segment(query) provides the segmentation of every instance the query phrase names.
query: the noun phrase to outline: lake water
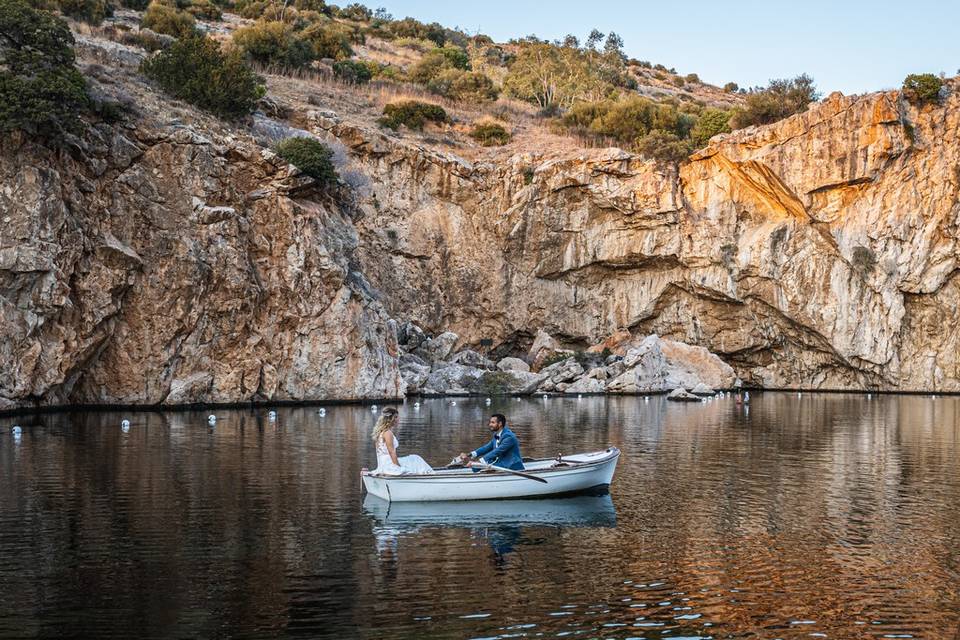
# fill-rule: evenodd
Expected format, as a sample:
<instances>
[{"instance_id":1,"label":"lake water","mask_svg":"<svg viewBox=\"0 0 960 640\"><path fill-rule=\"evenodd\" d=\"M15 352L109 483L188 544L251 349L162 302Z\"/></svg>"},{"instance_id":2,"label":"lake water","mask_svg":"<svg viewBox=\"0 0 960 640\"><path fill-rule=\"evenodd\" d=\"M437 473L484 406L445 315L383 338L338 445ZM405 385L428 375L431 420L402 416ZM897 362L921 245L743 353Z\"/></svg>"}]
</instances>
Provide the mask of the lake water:
<instances>
[{"instance_id":1,"label":"lake water","mask_svg":"<svg viewBox=\"0 0 960 640\"><path fill-rule=\"evenodd\" d=\"M215 428L206 424L206 412L89 412L0 419L0 637L315 638L947 638L960 637L960 399L943 397L762 393L746 408L727 398L704 404L672 404L662 397L516 399L429 401L402 407L401 453L419 453L437 466L485 441L485 419L493 410L507 413L528 457L620 446L623 452L609 496L485 504L445 510L364 500L358 470L376 465L369 432L376 415L366 406L330 406L322 418L314 408L279 408L272 423L266 409L219 411ZM13 423L24 426L20 439L9 433Z\"/></svg>"}]
</instances>

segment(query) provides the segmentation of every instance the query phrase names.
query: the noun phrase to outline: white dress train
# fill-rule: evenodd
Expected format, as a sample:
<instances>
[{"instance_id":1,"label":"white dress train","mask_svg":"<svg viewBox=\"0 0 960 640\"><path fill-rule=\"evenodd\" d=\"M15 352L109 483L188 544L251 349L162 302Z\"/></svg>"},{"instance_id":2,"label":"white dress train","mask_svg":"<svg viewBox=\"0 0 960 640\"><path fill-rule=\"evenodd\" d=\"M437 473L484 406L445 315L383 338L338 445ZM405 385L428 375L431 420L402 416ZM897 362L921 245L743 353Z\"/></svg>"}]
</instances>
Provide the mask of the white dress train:
<instances>
[{"instance_id":1,"label":"white dress train","mask_svg":"<svg viewBox=\"0 0 960 640\"><path fill-rule=\"evenodd\" d=\"M420 474L431 474L435 472L426 461L421 457L417 455L398 456L399 465L393 463L390 456L382 436L377 441L376 445L377 459L377 467L373 473L387 475ZM395 435L393 441L395 451L399 448L399 443Z\"/></svg>"}]
</instances>

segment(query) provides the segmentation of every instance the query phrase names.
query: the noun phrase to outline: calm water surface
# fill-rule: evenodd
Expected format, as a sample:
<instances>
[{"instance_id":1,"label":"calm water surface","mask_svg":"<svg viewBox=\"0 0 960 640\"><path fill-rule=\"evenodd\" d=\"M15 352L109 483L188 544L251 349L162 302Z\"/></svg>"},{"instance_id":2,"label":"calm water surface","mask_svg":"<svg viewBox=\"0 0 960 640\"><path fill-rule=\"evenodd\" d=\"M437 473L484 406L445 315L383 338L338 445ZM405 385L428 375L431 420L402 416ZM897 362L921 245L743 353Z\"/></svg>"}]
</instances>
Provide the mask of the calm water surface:
<instances>
[{"instance_id":1,"label":"calm water surface","mask_svg":"<svg viewBox=\"0 0 960 640\"><path fill-rule=\"evenodd\" d=\"M747 409L728 399L693 405L669 404L663 398L497 399L488 409L481 400L431 401L402 407L401 454L417 452L437 466L483 442L485 417L493 410L507 413L527 455L540 457L617 445L624 451L609 496L450 507L386 504L363 496L358 469L376 464L368 433L376 416L366 407L329 407L323 418L312 408L279 409L274 423L264 410L217 411L217 426L208 429L205 412L83 413L0 419L0 637L325 638L947 638L960 638L960 398L767 393L756 395ZM9 433L13 423L24 426L21 439ZM124 416L133 422L127 433L119 425Z\"/></svg>"}]
</instances>

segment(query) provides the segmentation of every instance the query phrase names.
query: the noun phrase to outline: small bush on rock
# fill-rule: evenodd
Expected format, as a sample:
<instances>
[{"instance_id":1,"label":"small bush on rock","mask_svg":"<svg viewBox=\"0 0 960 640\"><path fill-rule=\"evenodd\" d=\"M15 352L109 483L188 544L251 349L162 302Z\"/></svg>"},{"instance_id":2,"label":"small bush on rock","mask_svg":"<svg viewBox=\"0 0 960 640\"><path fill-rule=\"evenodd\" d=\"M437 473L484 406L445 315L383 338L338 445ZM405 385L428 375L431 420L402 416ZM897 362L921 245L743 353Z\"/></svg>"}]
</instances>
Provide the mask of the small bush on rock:
<instances>
[{"instance_id":1,"label":"small bush on rock","mask_svg":"<svg viewBox=\"0 0 960 640\"><path fill-rule=\"evenodd\" d=\"M196 35L175 42L168 48L141 63L141 71L157 83L169 94L225 118L236 118L251 113L258 99L264 95L263 83L243 60L239 53L224 54L217 43L206 36Z\"/></svg>"},{"instance_id":2,"label":"small bush on rock","mask_svg":"<svg viewBox=\"0 0 960 640\"><path fill-rule=\"evenodd\" d=\"M511 139L511 135L502 125L492 122L476 123L469 135L483 146L500 146L508 143Z\"/></svg>"},{"instance_id":3,"label":"small bush on rock","mask_svg":"<svg viewBox=\"0 0 960 640\"><path fill-rule=\"evenodd\" d=\"M79 131L82 124L80 116L90 106L84 79L75 66L74 39L66 23L47 12L34 9L22 0L1 0L0 5L0 132L19 130L41 136L58 137L65 133Z\"/></svg>"},{"instance_id":4,"label":"small bush on rock","mask_svg":"<svg viewBox=\"0 0 960 640\"><path fill-rule=\"evenodd\" d=\"M281 141L276 148L277 154L289 163L295 166L302 172L318 181L326 184L335 182L339 177L332 162L333 151L326 145L312 138L302 137L293 137Z\"/></svg>"},{"instance_id":5,"label":"small bush on rock","mask_svg":"<svg viewBox=\"0 0 960 640\"><path fill-rule=\"evenodd\" d=\"M920 105L938 102L940 91L943 85L943 81L934 74L927 73L925 74L912 74L907 76L903 83L902 91L906 99L911 103L916 105Z\"/></svg>"},{"instance_id":6,"label":"small bush on rock","mask_svg":"<svg viewBox=\"0 0 960 640\"><path fill-rule=\"evenodd\" d=\"M402 125L414 130L422 130L427 122L443 123L449 121L444 109L438 105L411 100L388 104L384 107L383 116L379 121L381 125L396 130Z\"/></svg>"}]
</instances>

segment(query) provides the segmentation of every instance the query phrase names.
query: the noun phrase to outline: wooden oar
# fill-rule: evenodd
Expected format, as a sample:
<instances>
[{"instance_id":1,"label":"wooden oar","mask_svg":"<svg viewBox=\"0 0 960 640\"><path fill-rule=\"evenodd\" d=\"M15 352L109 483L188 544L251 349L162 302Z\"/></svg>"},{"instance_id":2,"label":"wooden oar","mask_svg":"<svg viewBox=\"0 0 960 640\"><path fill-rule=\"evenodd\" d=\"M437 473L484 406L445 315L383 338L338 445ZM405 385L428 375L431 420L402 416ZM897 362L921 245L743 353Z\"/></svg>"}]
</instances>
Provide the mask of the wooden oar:
<instances>
[{"instance_id":1,"label":"wooden oar","mask_svg":"<svg viewBox=\"0 0 960 640\"><path fill-rule=\"evenodd\" d=\"M471 464L498 471L515 475L523 478L540 482L545 484L549 484L546 479L529 474L493 465L478 461L475 461Z\"/></svg>"}]
</instances>

